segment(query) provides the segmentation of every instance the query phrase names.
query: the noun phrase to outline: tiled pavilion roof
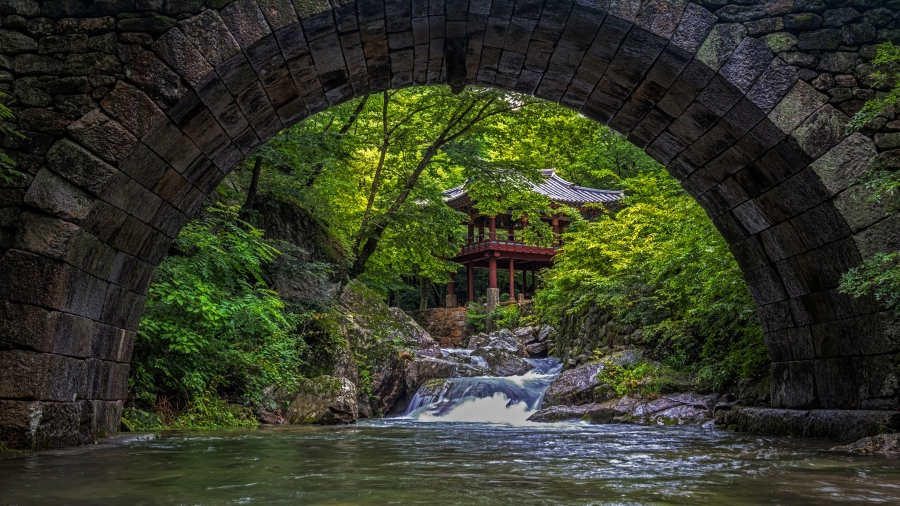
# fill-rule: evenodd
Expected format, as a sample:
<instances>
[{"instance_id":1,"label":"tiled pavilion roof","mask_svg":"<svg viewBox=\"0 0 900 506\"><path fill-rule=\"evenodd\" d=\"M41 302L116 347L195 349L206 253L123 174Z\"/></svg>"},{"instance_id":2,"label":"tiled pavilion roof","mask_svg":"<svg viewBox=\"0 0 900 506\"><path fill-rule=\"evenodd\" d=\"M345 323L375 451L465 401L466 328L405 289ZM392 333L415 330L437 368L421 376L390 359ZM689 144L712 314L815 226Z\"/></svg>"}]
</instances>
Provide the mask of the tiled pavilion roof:
<instances>
[{"instance_id":1,"label":"tiled pavilion roof","mask_svg":"<svg viewBox=\"0 0 900 506\"><path fill-rule=\"evenodd\" d=\"M545 181L539 184L527 181L534 191L547 197L556 202L568 205L579 206L590 203L614 204L624 198L624 191L618 191L597 189L579 186L563 179L556 174L554 169L546 169L541 171ZM467 185L463 184L454 188L448 189L443 192L445 202L451 206L455 203L465 198L468 194Z\"/></svg>"}]
</instances>

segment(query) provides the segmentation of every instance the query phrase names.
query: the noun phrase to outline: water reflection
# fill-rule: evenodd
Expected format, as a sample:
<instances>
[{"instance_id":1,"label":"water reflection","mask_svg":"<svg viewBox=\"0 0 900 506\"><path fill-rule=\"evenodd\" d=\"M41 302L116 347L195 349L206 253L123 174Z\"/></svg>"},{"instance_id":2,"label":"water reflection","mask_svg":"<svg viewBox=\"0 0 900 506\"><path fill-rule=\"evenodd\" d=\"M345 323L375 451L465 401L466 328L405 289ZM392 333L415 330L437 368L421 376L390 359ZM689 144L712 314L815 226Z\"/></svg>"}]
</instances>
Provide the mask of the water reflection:
<instances>
[{"instance_id":1,"label":"water reflection","mask_svg":"<svg viewBox=\"0 0 900 506\"><path fill-rule=\"evenodd\" d=\"M413 420L384 420L343 427L278 427L246 432L183 433L125 446L99 445L0 462L0 504L324 504L333 505L412 504L432 505L695 504L792 504L900 503L900 460L883 457L860 457L823 452L833 443L755 437L699 428L672 427L594 426L575 424L520 427L494 424L424 423Z\"/></svg>"}]
</instances>

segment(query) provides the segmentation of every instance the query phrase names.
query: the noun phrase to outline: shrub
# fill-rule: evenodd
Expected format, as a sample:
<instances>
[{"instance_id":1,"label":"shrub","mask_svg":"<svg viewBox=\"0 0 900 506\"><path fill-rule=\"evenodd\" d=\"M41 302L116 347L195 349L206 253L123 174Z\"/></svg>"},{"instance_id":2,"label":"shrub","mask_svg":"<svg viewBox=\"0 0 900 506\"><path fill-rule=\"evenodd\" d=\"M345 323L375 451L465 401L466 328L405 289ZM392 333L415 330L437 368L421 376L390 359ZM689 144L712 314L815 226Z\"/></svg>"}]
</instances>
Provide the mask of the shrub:
<instances>
[{"instance_id":1,"label":"shrub","mask_svg":"<svg viewBox=\"0 0 900 506\"><path fill-rule=\"evenodd\" d=\"M265 387L273 384L286 385L295 380L306 344L296 330L307 315L291 313L277 294L267 288L262 278L262 268L280 253L264 241L262 232L238 218L238 208L218 205L209 209L207 218L189 223L176 240L177 253L167 257L161 265L151 286L145 311L139 326L130 381L132 398L143 406L154 407L164 398L172 398L185 407L182 413L193 420L186 425L204 425L210 419L228 422L218 396L226 396L244 404L259 402Z\"/></svg>"}]
</instances>

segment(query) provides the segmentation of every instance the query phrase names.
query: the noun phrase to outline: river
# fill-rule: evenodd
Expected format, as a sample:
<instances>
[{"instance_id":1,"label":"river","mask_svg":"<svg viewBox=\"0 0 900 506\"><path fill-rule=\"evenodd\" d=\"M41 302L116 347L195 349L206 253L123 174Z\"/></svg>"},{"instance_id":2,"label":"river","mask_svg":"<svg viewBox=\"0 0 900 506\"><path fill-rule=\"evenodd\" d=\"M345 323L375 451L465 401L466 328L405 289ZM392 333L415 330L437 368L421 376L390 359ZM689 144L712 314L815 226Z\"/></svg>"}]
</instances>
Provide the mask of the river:
<instances>
[{"instance_id":1,"label":"river","mask_svg":"<svg viewBox=\"0 0 900 506\"><path fill-rule=\"evenodd\" d=\"M524 421L553 371L543 370L523 376L486 381L498 385L493 392L472 378L456 380L444 394L416 400L407 417L369 421L343 426L267 426L253 431L167 432L155 438L118 445L101 444L0 461L0 504L133 505L193 504L198 505L260 504L298 505L754 505L900 504L900 460L882 456L854 456L827 452L834 442L784 439L732 433L710 428L621 425L535 424Z\"/></svg>"}]
</instances>

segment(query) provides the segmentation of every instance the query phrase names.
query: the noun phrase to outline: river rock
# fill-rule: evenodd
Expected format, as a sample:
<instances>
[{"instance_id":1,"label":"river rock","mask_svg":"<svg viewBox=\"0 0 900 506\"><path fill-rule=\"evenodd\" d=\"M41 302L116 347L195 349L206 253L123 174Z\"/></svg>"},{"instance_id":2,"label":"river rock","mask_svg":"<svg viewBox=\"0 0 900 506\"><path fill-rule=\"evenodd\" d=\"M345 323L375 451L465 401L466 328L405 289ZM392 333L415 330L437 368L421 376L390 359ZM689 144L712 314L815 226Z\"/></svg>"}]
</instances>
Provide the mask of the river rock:
<instances>
[{"instance_id":1,"label":"river rock","mask_svg":"<svg viewBox=\"0 0 900 506\"><path fill-rule=\"evenodd\" d=\"M405 359L395 356L381 363L379 367L375 368L371 376L370 390L367 398L363 399L361 394L361 404L365 403L371 409L364 412L367 417L374 417L383 416L391 411L397 402L401 400L406 391L406 370L407 364Z\"/></svg>"},{"instance_id":2,"label":"river rock","mask_svg":"<svg viewBox=\"0 0 900 506\"><path fill-rule=\"evenodd\" d=\"M429 357L418 357L410 362L406 369L406 387L410 397L418 390L419 386L429 380L436 379L459 377L459 364L453 361L446 360Z\"/></svg>"},{"instance_id":3,"label":"river rock","mask_svg":"<svg viewBox=\"0 0 900 506\"><path fill-rule=\"evenodd\" d=\"M594 391L600 384L596 376L603 366L598 362L591 362L561 373L550 385L544 396L541 407L544 408L563 405L574 406L608 400L595 398Z\"/></svg>"},{"instance_id":4,"label":"river rock","mask_svg":"<svg viewBox=\"0 0 900 506\"><path fill-rule=\"evenodd\" d=\"M497 376L494 372L488 369L478 366L471 364L458 364L457 368L458 376L461 377L472 377L493 376Z\"/></svg>"},{"instance_id":5,"label":"river rock","mask_svg":"<svg viewBox=\"0 0 900 506\"><path fill-rule=\"evenodd\" d=\"M582 420L597 424L614 423L632 423L646 425L654 424L661 425L699 425L712 420L712 410L719 397L717 394L705 395L689 393L660 396L652 399L628 396L599 403L591 403L578 406L553 406L540 410L527 419L536 422L554 422L574 420Z\"/></svg>"},{"instance_id":6,"label":"river rock","mask_svg":"<svg viewBox=\"0 0 900 506\"><path fill-rule=\"evenodd\" d=\"M356 386L346 378L337 378L329 376L320 376L312 379L301 380L297 387L286 391L282 391L276 394L279 410L288 424L329 424L354 423L358 417L357 392Z\"/></svg>"},{"instance_id":7,"label":"river rock","mask_svg":"<svg viewBox=\"0 0 900 506\"><path fill-rule=\"evenodd\" d=\"M491 371L498 376L506 377L511 376L517 376L525 374L532 370L533 366L523 359L516 357L510 357L498 363L491 367Z\"/></svg>"},{"instance_id":8,"label":"river rock","mask_svg":"<svg viewBox=\"0 0 900 506\"><path fill-rule=\"evenodd\" d=\"M615 415L611 407L595 403L576 406L561 405L539 410L528 418L528 421L548 423L579 420L586 421L597 424L610 423Z\"/></svg>"},{"instance_id":9,"label":"river rock","mask_svg":"<svg viewBox=\"0 0 900 506\"><path fill-rule=\"evenodd\" d=\"M900 433L894 433L892 434L886 434L878 435L861 439L851 444L831 448L831 451L849 452L856 453L900 453Z\"/></svg>"}]
</instances>

